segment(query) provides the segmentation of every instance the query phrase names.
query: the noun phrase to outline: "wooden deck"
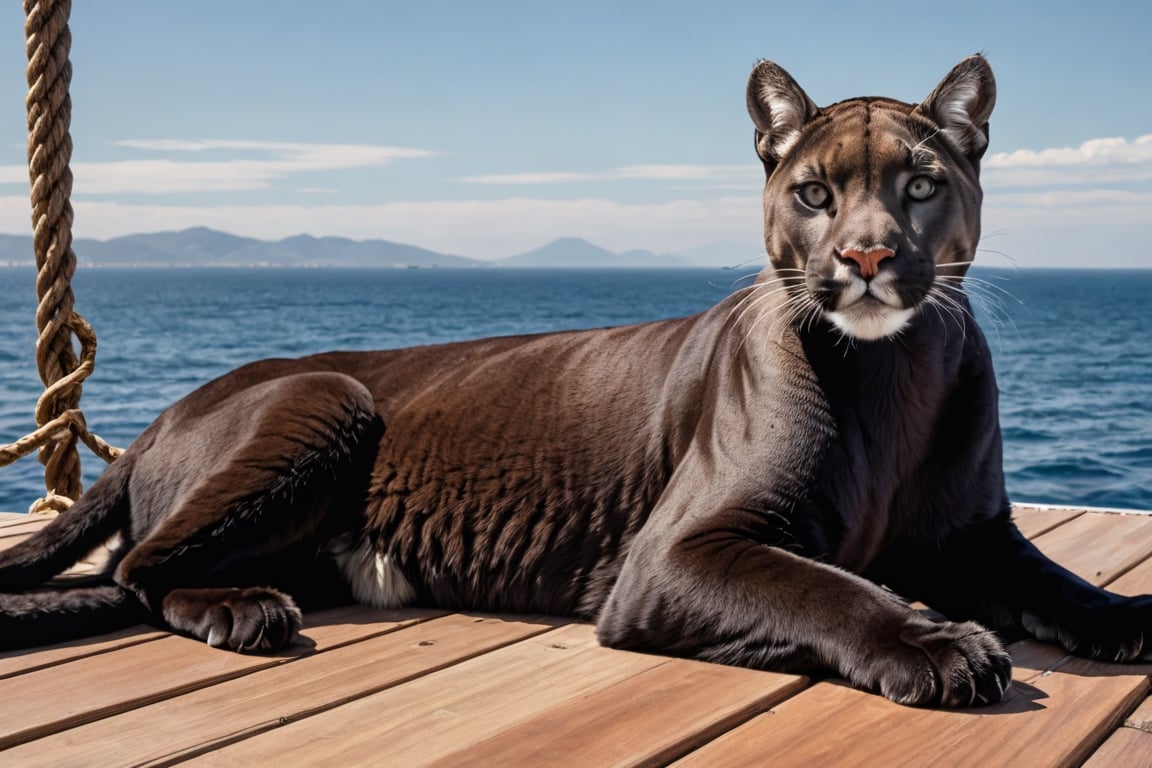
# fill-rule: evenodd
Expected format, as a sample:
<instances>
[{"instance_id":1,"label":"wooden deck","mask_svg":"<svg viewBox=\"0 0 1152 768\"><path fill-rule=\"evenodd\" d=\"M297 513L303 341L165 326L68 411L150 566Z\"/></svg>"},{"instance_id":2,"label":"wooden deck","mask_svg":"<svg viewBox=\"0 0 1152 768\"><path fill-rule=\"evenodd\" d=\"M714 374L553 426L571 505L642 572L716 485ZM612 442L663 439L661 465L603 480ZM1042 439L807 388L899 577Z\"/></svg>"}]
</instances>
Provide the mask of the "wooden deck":
<instances>
[{"instance_id":1,"label":"wooden deck","mask_svg":"<svg viewBox=\"0 0 1152 768\"><path fill-rule=\"evenodd\" d=\"M262 765L401 766L611 766L615 765L748 766L1152 766L1152 665L1117 666L1072 659L1053 646L1026 641L1013 646L1014 684L1005 701L993 707L954 711L903 708L840 683L604 649L596 644L591 626L558 618L497 616L424 610L387 611L349 608L310 614L302 642L281 656L244 656L211 649L199 642L143 627L87 641L0 656L0 766ZM1021 528L1052 556L1089 580L1126 593L1152 592L1152 515L1027 508L1017 511ZM0 514L0 549L43 524L24 515Z\"/></svg>"}]
</instances>

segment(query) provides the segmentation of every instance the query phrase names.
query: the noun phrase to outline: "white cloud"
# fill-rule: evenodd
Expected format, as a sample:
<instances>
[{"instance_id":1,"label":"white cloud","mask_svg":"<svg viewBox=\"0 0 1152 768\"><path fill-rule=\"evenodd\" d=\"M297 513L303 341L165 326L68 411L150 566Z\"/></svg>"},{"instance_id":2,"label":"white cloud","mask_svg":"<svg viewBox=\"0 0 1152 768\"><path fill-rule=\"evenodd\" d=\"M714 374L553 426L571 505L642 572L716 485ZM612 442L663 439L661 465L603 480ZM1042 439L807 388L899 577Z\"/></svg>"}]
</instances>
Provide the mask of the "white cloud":
<instances>
[{"instance_id":1,"label":"white cloud","mask_svg":"<svg viewBox=\"0 0 1152 768\"><path fill-rule=\"evenodd\" d=\"M758 175L762 172L759 166L751 163L735 165L634 165L608 171L617 178L672 180L706 180L754 175Z\"/></svg>"},{"instance_id":2,"label":"white cloud","mask_svg":"<svg viewBox=\"0 0 1152 768\"><path fill-rule=\"evenodd\" d=\"M981 175L985 188L1004 188L1008 187L1029 188L1043 188L1077 186L1091 186L1107 184L1126 184L1152 181L1152 162L1123 166L1109 165L1076 167L1072 166L1058 167L1012 168L990 169Z\"/></svg>"},{"instance_id":3,"label":"white cloud","mask_svg":"<svg viewBox=\"0 0 1152 768\"><path fill-rule=\"evenodd\" d=\"M387 164L399 159L433 157L431 151L383 146L240 141L159 139L120 142L148 159L76 165L75 236L108 238L131 233L207 226L247 236L275 239L303 233L408 242L440 251L483 258L502 257L535 247L560 236L580 236L618 252L636 247L672 254L712 243L733 243L732 264L755 258L761 249L760 168L742 165L633 165L588 172L502 174L455 179L470 184L560 184L580 181L667 180L666 189L687 189L678 201L619 202L603 187L566 199L533 199L531 190L503 199L433 200L354 205L336 204L329 178L292 178L295 188L309 192L291 204L260 204L264 191L296 173ZM1128 181L1152 178L1152 134L1132 139L1093 140L1076 147L1002 153L986 159L985 233L999 233L994 246L1031 267L1064 259L1059 242L1103 244L1093 264L1120 264L1142 259L1144 232L1152 215L1152 192L1147 185L1100 189L1100 180L1117 179ZM207 190L254 191L249 205L190 205L171 197L167 205L119 202L115 197L93 198L92 194L170 193ZM21 193L0 198L0 231L26 233L29 229L26 170L20 165L0 166L0 183L20 184Z\"/></svg>"},{"instance_id":4,"label":"white cloud","mask_svg":"<svg viewBox=\"0 0 1152 768\"><path fill-rule=\"evenodd\" d=\"M1099 138L1086 141L1077 147L1017 150L990 155L983 163L985 184L990 187L1023 186L1084 185L1152 180L1152 133L1129 140L1124 138ZM468 184L501 185L550 185L627 180L654 180L701 183L697 185L677 185L676 189L739 189L761 181L761 169L754 165L644 164L589 171L525 172L458 177L455 181Z\"/></svg>"},{"instance_id":5,"label":"white cloud","mask_svg":"<svg viewBox=\"0 0 1152 768\"><path fill-rule=\"evenodd\" d=\"M595 173L563 172L536 172L534 173L516 173L460 177L453 180L463 183L482 184L533 185L540 184L557 184L592 181L598 178Z\"/></svg>"},{"instance_id":6,"label":"white cloud","mask_svg":"<svg viewBox=\"0 0 1152 768\"><path fill-rule=\"evenodd\" d=\"M231 140L198 140L152 139L118 141L117 146L153 153L182 155L204 153L243 155L210 160L190 160L167 157L104 162L77 162L72 164L75 194L82 195L153 194L159 195L198 192L249 191L269 189L292 174L384 166L400 159L433 157L437 153L427 150L377 145L325 144ZM0 184L28 184L27 169L23 166L0 166Z\"/></svg>"},{"instance_id":7,"label":"white cloud","mask_svg":"<svg viewBox=\"0 0 1152 768\"><path fill-rule=\"evenodd\" d=\"M982 164L984 185L990 188L1021 187L1081 186L1140 182L1152 180L1152 133L1132 139L1102 138L1089 140L1076 147L1018 150L990 155ZM680 182L669 188L677 190L726 190L733 192L756 189L762 182L762 170L756 165L645 164L589 171L553 171L510 173L457 177L454 181L466 184L524 186L636 180Z\"/></svg>"},{"instance_id":8,"label":"white cloud","mask_svg":"<svg viewBox=\"0 0 1152 768\"><path fill-rule=\"evenodd\" d=\"M987 168L1045 167L1139 163L1152 162L1152 134L1145 134L1133 140L1121 138L1102 138L1085 141L1078 147L1052 148L1040 150L1025 149L993 154L984 163Z\"/></svg>"},{"instance_id":9,"label":"white cloud","mask_svg":"<svg viewBox=\"0 0 1152 768\"><path fill-rule=\"evenodd\" d=\"M324 170L383 165L398 159L431 157L437 154L428 150L380 145L342 144L325 144L294 142L272 142L241 140L214 140L147 139L143 140L124 140L115 142L117 146L151 151L196 153L215 150L252 152L272 155L278 159L273 161L265 161L289 170Z\"/></svg>"},{"instance_id":10,"label":"white cloud","mask_svg":"<svg viewBox=\"0 0 1152 768\"><path fill-rule=\"evenodd\" d=\"M644 164L587 172L530 172L460 177L454 180L462 183L520 185L557 184L596 181L635 180L702 181L730 179L759 174L759 168L749 165L674 165Z\"/></svg>"},{"instance_id":11,"label":"white cloud","mask_svg":"<svg viewBox=\"0 0 1152 768\"><path fill-rule=\"evenodd\" d=\"M983 163L985 185L993 187L1016 186L1055 186L1108 184L1146 181L1152 179L1152 134L1146 134L1131 140L1120 138L1102 138L1089 140L1076 147L1051 148L1039 150L1024 149L990 155Z\"/></svg>"}]
</instances>

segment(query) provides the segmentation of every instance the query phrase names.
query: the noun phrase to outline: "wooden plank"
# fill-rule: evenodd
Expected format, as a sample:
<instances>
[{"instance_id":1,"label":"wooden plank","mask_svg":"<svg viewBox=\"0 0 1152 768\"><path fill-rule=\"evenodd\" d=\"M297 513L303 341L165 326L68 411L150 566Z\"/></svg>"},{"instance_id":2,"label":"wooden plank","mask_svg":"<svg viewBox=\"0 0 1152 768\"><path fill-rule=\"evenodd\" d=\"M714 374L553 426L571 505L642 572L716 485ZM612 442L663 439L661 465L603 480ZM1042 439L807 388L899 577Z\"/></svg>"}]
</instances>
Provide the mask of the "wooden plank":
<instances>
[{"instance_id":1,"label":"wooden plank","mask_svg":"<svg viewBox=\"0 0 1152 768\"><path fill-rule=\"evenodd\" d=\"M1152 733L1152 698L1148 698L1132 713L1125 719L1124 726Z\"/></svg>"},{"instance_id":2,"label":"wooden plank","mask_svg":"<svg viewBox=\"0 0 1152 768\"><path fill-rule=\"evenodd\" d=\"M509 715L530 715L624 677L628 677L658 664L659 658L627 653L602 655L589 625L564 627L308 719L193 759L191 765L236 765L241 763L358 765L379 761L383 748L392 764L410 766L425 762L504 729Z\"/></svg>"},{"instance_id":3,"label":"wooden plank","mask_svg":"<svg viewBox=\"0 0 1152 768\"><path fill-rule=\"evenodd\" d=\"M0 512L0 532L6 532L9 527L18 527L42 520L44 525L55 516L53 515L29 515L24 512Z\"/></svg>"},{"instance_id":4,"label":"wooden plank","mask_svg":"<svg viewBox=\"0 0 1152 768\"><path fill-rule=\"evenodd\" d=\"M341 622L311 626L302 641L277 655L244 655L214 649L201 642L177 636L170 636L29 672L4 680L4 696L0 698L0 749L156 701L227 680L349 642L352 637L362 638L416 623L427 617L427 613L378 611L374 617L362 614L359 623Z\"/></svg>"},{"instance_id":5,"label":"wooden plank","mask_svg":"<svg viewBox=\"0 0 1152 768\"><path fill-rule=\"evenodd\" d=\"M468 765L594 766L599 767L665 765L805 687L808 679L679 659L670 659L659 666L556 707L430 763L441 768Z\"/></svg>"},{"instance_id":6,"label":"wooden plank","mask_svg":"<svg viewBox=\"0 0 1152 768\"><path fill-rule=\"evenodd\" d=\"M375 764L386 758L388 764L410 766L426 765L490 739L559 707L578 706L574 702L673 661L665 657L609 650L599 646L590 625L573 625L527 640L310 718L193 759L193 765L233 765L255 762L283 765L342 765ZM765 688L777 680L781 686L795 685L795 679L748 671L763 676Z\"/></svg>"},{"instance_id":7,"label":"wooden plank","mask_svg":"<svg viewBox=\"0 0 1152 768\"><path fill-rule=\"evenodd\" d=\"M1144 701L1133 713L1126 718L1123 724L1085 763L1085 768L1152 768L1152 697Z\"/></svg>"},{"instance_id":8,"label":"wooden plank","mask_svg":"<svg viewBox=\"0 0 1152 768\"><path fill-rule=\"evenodd\" d=\"M1125 595L1136 595L1152 593L1152 554L1150 556L1117 578L1106 583L1107 590ZM1152 549L1152 538L1148 542L1148 546Z\"/></svg>"},{"instance_id":9,"label":"wooden plank","mask_svg":"<svg viewBox=\"0 0 1152 768\"><path fill-rule=\"evenodd\" d=\"M26 536L48 525L54 517L46 515L25 515L6 516L0 520L0 537Z\"/></svg>"},{"instance_id":10,"label":"wooden plank","mask_svg":"<svg viewBox=\"0 0 1152 768\"><path fill-rule=\"evenodd\" d=\"M36 516L36 519L12 525L0 530L0 552L13 547L33 533L44 527L50 522L50 518L40 516Z\"/></svg>"},{"instance_id":11,"label":"wooden plank","mask_svg":"<svg viewBox=\"0 0 1152 768\"><path fill-rule=\"evenodd\" d=\"M359 605L350 605L342 607L309 613L304 615L304 626L297 644L304 644L315 650L329 650L372 637L393 632L399 629L447 615L448 611L441 609L376 609Z\"/></svg>"},{"instance_id":12,"label":"wooden plank","mask_svg":"<svg viewBox=\"0 0 1152 768\"><path fill-rule=\"evenodd\" d=\"M365 609L349 608L321 633L307 632L315 644L295 659L272 659L274 665L216 683L212 668L178 649L156 664L196 662L203 668L190 693L162 691L160 704L145 697L125 704L133 709L4 751L0 764L90 765L106 744L117 757L106 764L165 764L188 758L207 764L324 763L454 764L649 764L671 760L752 715L752 719L685 758L699 765L790 764L751 726L767 719L771 728L792 728L798 711L802 720L793 740L850 745L828 751L829 760L798 759L798 764L1041 764L1050 756L1055 766L1083 760L1146 694L1151 666L1112 667L1070 659L1050 644L1022 643L1012 648L1017 669L1011 696L995 708L946 712L907 709L835 684L823 683L784 701L803 681L764 695L761 673L676 660L598 649L586 625L570 628L575 639L550 631L547 647L520 643L377 692L372 688L404 663L430 657L436 646L401 649L383 662L375 640L365 640ZM1113 578L1112 590L1135 593L1152 592L1152 537L1131 523L1087 524L1074 535L1054 535L1081 517L1134 518L1087 512L1049 526L1048 510L1041 510L1025 525L1052 538L1040 546L1094 581ZM8 705L55 711L66 696L89 696L84 689L44 691L32 700L8 685L35 675L17 670L4 684L6 702L0 700L0 740ZM1112 760L1098 765L1136 765L1133 749L1149 749L1144 733L1129 725L1112 736L1091 759ZM78 672L104 663L98 656L71 664L64 657L52 667ZM1126 722L1135 724L1152 715L1135 711ZM298 682L296 671L311 666L310 677ZM338 652L347 658L338 665L325 662ZM310 710L306 695L323 700ZM94 716L123 711L124 703ZM108 678L89 674L92 684ZM810 699L818 690L826 701Z\"/></svg>"},{"instance_id":13,"label":"wooden plank","mask_svg":"<svg viewBox=\"0 0 1152 768\"><path fill-rule=\"evenodd\" d=\"M1016 666L1012 693L1000 704L975 710L937 710L904 708L880 697L835 684L821 683L735 729L675 764L679 768L693 766L792 765L852 766L935 765L1036 765L1051 766L1078 765L1121 719L1121 711L1130 707L1149 690L1146 672L1077 660L1062 660L1049 669Z\"/></svg>"},{"instance_id":14,"label":"wooden plank","mask_svg":"<svg viewBox=\"0 0 1152 768\"><path fill-rule=\"evenodd\" d=\"M1017 526L1024 535L1031 539L1083 514L1085 510L1070 508L1052 508L1023 505L1013 505L1013 519Z\"/></svg>"},{"instance_id":15,"label":"wooden plank","mask_svg":"<svg viewBox=\"0 0 1152 768\"><path fill-rule=\"evenodd\" d=\"M141 625L115 632L43 647L0 652L0 679L6 678L169 636L169 632ZM312 645L309 627L325 626L326 647L333 647L363 639L367 634L391 631L390 621L398 619L400 612L382 612L360 606L346 606L307 614L301 640L304 646ZM405 618L424 620L447 614L440 610L409 610L402 613ZM366 628L365 624L378 621L386 622L373 629Z\"/></svg>"},{"instance_id":16,"label":"wooden plank","mask_svg":"<svg viewBox=\"0 0 1152 768\"><path fill-rule=\"evenodd\" d=\"M491 617L455 614L432 620L169 699L20 745L3 752L4 762L24 766L89 766L97 754L101 765L146 765L183 759L317 713L527 637L554 629L558 619L506 620Z\"/></svg>"},{"instance_id":17,"label":"wooden plank","mask_svg":"<svg viewBox=\"0 0 1152 768\"><path fill-rule=\"evenodd\" d=\"M1152 733L1129 728L1120 728L1108 738L1100 748L1083 764L1084 768L1152 768Z\"/></svg>"},{"instance_id":18,"label":"wooden plank","mask_svg":"<svg viewBox=\"0 0 1152 768\"><path fill-rule=\"evenodd\" d=\"M72 661L98 655L110 651L165 637L170 633L141 625L103 635L37 648L0 652L0 679L10 677Z\"/></svg>"},{"instance_id":19,"label":"wooden plank","mask_svg":"<svg viewBox=\"0 0 1152 768\"><path fill-rule=\"evenodd\" d=\"M1050 557L1089 581L1098 584L1106 584L1147 558L1152 537L1152 515L1088 512L1035 538L1034 543Z\"/></svg>"}]
</instances>

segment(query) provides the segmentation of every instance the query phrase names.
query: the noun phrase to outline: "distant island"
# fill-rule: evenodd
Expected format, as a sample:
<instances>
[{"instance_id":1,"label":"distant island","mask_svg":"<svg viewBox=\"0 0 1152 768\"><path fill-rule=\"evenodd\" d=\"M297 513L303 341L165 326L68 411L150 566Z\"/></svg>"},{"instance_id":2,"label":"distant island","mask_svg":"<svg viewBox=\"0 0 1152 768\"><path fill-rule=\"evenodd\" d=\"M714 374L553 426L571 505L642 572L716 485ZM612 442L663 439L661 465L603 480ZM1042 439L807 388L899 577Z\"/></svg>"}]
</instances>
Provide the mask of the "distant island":
<instances>
[{"instance_id":1,"label":"distant island","mask_svg":"<svg viewBox=\"0 0 1152 768\"><path fill-rule=\"evenodd\" d=\"M721 246L698 248L675 254L658 254L644 249L616 253L579 238L564 237L532 250L500 259L486 260L436 252L421 247L379 239L355 240L346 238L299 235L273 241L242 237L202 226L179 231L136 234L106 240L76 239L73 246L81 265L103 267L245 267L468 268L646 268L739 266L750 257L746 249ZM32 266L34 261L31 235L0 235L0 266Z\"/></svg>"}]
</instances>

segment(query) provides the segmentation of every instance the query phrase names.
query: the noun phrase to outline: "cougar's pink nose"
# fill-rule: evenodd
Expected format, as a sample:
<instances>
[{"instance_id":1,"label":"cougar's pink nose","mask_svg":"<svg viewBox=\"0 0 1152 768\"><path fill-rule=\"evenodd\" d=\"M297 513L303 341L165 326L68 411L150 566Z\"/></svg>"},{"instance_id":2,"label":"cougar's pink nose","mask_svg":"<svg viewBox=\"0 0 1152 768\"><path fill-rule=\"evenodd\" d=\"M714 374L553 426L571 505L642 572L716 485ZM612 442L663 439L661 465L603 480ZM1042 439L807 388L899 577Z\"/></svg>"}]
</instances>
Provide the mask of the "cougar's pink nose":
<instances>
[{"instance_id":1,"label":"cougar's pink nose","mask_svg":"<svg viewBox=\"0 0 1152 768\"><path fill-rule=\"evenodd\" d=\"M878 272L880 262L884 260L895 256L895 251L887 248L875 248L865 252L854 249L843 250L840 254L842 258L852 260L858 264L861 276L866 279L874 277Z\"/></svg>"}]
</instances>

